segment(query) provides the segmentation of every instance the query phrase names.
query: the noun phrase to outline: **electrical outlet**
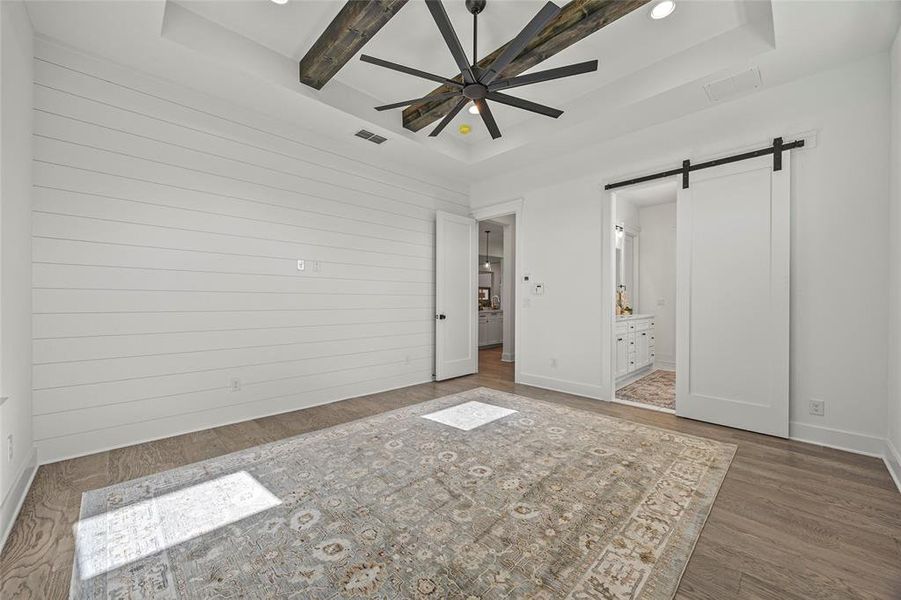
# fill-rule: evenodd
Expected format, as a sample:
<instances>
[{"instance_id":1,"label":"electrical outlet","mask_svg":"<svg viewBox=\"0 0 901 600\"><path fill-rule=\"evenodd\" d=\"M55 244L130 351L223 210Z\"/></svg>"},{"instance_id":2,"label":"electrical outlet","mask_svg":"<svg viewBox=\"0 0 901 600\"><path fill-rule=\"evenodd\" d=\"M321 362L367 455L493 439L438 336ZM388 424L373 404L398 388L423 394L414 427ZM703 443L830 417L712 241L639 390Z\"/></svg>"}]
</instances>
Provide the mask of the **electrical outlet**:
<instances>
[{"instance_id":1,"label":"electrical outlet","mask_svg":"<svg viewBox=\"0 0 901 600\"><path fill-rule=\"evenodd\" d=\"M555 358L551 358L550 361L550 365L552 368L556 368L558 364L557 359Z\"/></svg>"},{"instance_id":2,"label":"electrical outlet","mask_svg":"<svg viewBox=\"0 0 901 600\"><path fill-rule=\"evenodd\" d=\"M234 377L229 380L229 392L237 392L241 390L241 382L240 378Z\"/></svg>"},{"instance_id":3,"label":"electrical outlet","mask_svg":"<svg viewBox=\"0 0 901 600\"><path fill-rule=\"evenodd\" d=\"M814 416L825 416L825 401L813 399L809 401L809 413Z\"/></svg>"},{"instance_id":4,"label":"electrical outlet","mask_svg":"<svg viewBox=\"0 0 901 600\"><path fill-rule=\"evenodd\" d=\"M317 273L321 271L321 263L319 260L315 260L312 264L312 271Z\"/></svg>"},{"instance_id":5,"label":"electrical outlet","mask_svg":"<svg viewBox=\"0 0 901 600\"><path fill-rule=\"evenodd\" d=\"M297 262L297 270L300 271L304 271L305 269L305 261L302 259L298 259Z\"/></svg>"},{"instance_id":6,"label":"electrical outlet","mask_svg":"<svg viewBox=\"0 0 901 600\"><path fill-rule=\"evenodd\" d=\"M12 434L8 434L8 461L12 463L14 456L14 439Z\"/></svg>"}]
</instances>

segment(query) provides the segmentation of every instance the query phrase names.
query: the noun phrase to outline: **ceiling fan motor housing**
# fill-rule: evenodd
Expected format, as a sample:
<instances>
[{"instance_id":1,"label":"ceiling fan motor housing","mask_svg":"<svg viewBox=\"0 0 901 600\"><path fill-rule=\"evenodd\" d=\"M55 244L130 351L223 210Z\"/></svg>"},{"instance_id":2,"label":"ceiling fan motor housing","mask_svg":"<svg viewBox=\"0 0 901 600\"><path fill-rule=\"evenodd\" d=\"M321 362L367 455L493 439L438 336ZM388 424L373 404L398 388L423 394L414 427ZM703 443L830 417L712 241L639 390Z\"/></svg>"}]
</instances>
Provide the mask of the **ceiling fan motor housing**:
<instances>
[{"instance_id":1,"label":"ceiling fan motor housing","mask_svg":"<svg viewBox=\"0 0 901 600\"><path fill-rule=\"evenodd\" d=\"M462 91L462 92L465 97L471 100L483 99L487 96L488 88L484 85L479 83L476 83L465 86Z\"/></svg>"},{"instance_id":2,"label":"ceiling fan motor housing","mask_svg":"<svg viewBox=\"0 0 901 600\"><path fill-rule=\"evenodd\" d=\"M484 9L488 0L466 0L465 5L467 9L470 13L475 15L481 13Z\"/></svg>"}]
</instances>

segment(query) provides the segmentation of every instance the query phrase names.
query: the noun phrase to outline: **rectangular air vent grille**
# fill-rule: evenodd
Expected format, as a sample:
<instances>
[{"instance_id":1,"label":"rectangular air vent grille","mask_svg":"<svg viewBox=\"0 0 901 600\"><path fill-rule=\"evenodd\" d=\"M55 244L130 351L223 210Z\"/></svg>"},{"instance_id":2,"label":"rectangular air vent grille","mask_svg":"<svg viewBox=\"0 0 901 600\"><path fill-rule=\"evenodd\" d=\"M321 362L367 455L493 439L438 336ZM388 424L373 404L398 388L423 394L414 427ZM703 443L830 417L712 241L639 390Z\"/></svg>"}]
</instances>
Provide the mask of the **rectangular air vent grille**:
<instances>
[{"instance_id":1,"label":"rectangular air vent grille","mask_svg":"<svg viewBox=\"0 0 901 600\"><path fill-rule=\"evenodd\" d=\"M743 95L753 91L761 86L761 79L759 70L755 67L747 70L704 85L705 92L711 102L718 102Z\"/></svg>"},{"instance_id":2,"label":"rectangular air vent grille","mask_svg":"<svg viewBox=\"0 0 901 600\"><path fill-rule=\"evenodd\" d=\"M364 129L362 129L357 132L353 135L372 142L376 144L381 144L387 140L387 138L383 136L373 133Z\"/></svg>"}]
</instances>

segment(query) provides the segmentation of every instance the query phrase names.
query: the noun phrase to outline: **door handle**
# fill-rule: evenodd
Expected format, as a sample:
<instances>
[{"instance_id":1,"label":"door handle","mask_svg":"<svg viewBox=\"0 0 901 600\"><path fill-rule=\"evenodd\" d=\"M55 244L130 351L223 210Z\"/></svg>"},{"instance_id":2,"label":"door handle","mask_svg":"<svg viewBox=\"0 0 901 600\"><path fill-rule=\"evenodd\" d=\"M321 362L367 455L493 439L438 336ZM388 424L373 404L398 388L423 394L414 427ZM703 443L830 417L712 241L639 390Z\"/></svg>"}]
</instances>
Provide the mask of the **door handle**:
<instances>
[{"instance_id":1,"label":"door handle","mask_svg":"<svg viewBox=\"0 0 901 600\"><path fill-rule=\"evenodd\" d=\"M442 320L446 319L446 315L442 313L443 314L436 314L436 319L441 320Z\"/></svg>"}]
</instances>

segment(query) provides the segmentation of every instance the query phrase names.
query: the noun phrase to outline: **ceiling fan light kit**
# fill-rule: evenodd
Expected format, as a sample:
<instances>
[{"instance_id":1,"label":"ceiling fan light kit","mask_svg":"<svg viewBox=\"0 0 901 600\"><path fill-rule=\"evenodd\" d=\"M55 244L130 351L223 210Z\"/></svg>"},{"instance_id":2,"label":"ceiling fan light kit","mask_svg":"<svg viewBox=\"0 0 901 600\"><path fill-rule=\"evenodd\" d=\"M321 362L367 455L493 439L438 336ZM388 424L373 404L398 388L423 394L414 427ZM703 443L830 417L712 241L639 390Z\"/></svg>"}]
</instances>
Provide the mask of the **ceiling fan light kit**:
<instances>
[{"instance_id":1,"label":"ceiling fan light kit","mask_svg":"<svg viewBox=\"0 0 901 600\"><path fill-rule=\"evenodd\" d=\"M501 133L489 106L488 100L554 118L560 117L563 111L505 94L498 91L595 71L599 61L594 60L508 78L499 78L506 67L520 55L530 41L544 29L560 12L560 7L549 1L530 21L513 40L508 43L494 61L484 70L477 67L477 30L478 16L486 7L486 0L465 0L466 9L473 15L473 44L472 63L468 60L441 0L424 0L460 71L460 81L447 78L366 55L361 55L361 61L450 86L452 91L375 107L379 111L400 108L426 100L442 100L458 98L457 102L428 136L433 137L439 135L464 107L471 102L470 113L479 115L494 140L500 138Z\"/></svg>"}]
</instances>

